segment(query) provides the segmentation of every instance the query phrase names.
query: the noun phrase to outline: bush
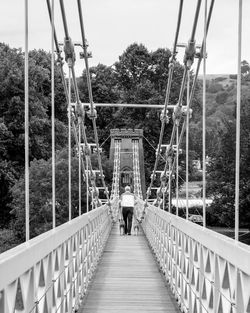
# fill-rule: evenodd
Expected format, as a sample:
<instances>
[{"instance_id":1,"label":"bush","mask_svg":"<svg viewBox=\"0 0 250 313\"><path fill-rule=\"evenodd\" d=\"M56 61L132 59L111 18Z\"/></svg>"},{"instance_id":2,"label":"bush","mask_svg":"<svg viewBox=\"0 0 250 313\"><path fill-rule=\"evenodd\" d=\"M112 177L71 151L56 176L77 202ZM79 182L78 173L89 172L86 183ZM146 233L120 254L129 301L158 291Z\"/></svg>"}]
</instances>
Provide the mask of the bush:
<instances>
[{"instance_id":1,"label":"bush","mask_svg":"<svg viewBox=\"0 0 250 313\"><path fill-rule=\"evenodd\" d=\"M218 82L223 81L227 79L226 77L218 77L213 80L216 82Z\"/></svg>"},{"instance_id":2,"label":"bush","mask_svg":"<svg viewBox=\"0 0 250 313\"><path fill-rule=\"evenodd\" d=\"M220 92L217 94L215 99L217 104L225 104L226 100L227 102L228 97L228 93L225 91L221 91L223 92Z\"/></svg>"},{"instance_id":3,"label":"bush","mask_svg":"<svg viewBox=\"0 0 250 313\"><path fill-rule=\"evenodd\" d=\"M7 229L3 229L1 230L0 231L0 253L4 253L3 252L12 248L21 243L21 242L16 239L12 230Z\"/></svg>"},{"instance_id":4,"label":"bush","mask_svg":"<svg viewBox=\"0 0 250 313\"><path fill-rule=\"evenodd\" d=\"M223 88L221 84L212 82L208 88L208 89L207 91L211 93L216 93L223 90Z\"/></svg>"}]
</instances>

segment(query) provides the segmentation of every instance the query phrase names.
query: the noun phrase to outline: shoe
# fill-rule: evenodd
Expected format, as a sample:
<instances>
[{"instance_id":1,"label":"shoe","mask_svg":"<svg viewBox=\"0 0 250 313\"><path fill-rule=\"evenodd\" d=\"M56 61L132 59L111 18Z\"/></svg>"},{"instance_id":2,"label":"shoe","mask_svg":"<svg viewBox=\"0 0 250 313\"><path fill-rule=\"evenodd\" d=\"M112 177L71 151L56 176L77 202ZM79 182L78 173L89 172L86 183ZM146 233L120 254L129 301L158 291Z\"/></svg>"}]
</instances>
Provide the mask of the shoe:
<instances>
[{"instance_id":1,"label":"shoe","mask_svg":"<svg viewBox=\"0 0 250 313\"><path fill-rule=\"evenodd\" d=\"M131 235L131 233L128 233L128 235Z\"/></svg>"}]
</instances>

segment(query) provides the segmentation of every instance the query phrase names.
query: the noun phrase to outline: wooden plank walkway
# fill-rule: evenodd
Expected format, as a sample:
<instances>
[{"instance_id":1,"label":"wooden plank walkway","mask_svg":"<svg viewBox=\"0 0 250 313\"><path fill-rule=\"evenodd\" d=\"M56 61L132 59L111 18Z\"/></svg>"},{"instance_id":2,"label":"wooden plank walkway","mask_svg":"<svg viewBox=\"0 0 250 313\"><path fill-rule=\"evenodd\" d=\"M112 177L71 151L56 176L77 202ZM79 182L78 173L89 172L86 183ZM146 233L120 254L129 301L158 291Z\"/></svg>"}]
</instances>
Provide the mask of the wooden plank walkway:
<instances>
[{"instance_id":1,"label":"wooden plank walkway","mask_svg":"<svg viewBox=\"0 0 250 313\"><path fill-rule=\"evenodd\" d=\"M110 236L103 255L98 267L96 274L88 292L85 302L79 312L88 313L139 313L146 312L155 313L168 312L166 313L180 312L176 302L166 286L162 276L159 271L158 267L145 238L141 231L139 236L120 236L118 232L118 226L114 226Z\"/></svg>"}]
</instances>

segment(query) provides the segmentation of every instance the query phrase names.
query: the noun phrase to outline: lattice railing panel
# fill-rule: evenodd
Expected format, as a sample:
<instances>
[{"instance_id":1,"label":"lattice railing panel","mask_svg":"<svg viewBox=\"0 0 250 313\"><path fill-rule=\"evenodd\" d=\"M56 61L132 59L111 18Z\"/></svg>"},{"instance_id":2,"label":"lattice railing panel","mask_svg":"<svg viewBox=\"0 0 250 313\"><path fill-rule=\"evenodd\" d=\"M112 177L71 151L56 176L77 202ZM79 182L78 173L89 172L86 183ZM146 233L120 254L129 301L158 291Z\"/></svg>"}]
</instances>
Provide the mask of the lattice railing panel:
<instances>
[{"instance_id":1,"label":"lattice railing panel","mask_svg":"<svg viewBox=\"0 0 250 313\"><path fill-rule=\"evenodd\" d=\"M250 313L250 247L235 241L229 238L164 211L149 205L146 211L145 219L143 223L144 231L155 254L161 268L178 302L182 312L198 312L229 313L233 312L242 313Z\"/></svg>"},{"instance_id":2,"label":"lattice railing panel","mask_svg":"<svg viewBox=\"0 0 250 313\"><path fill-rule=\"evenodd\" d=\"M115 221L117 221L119 216L119 200L120 186L119 181L120 183L120 158L121 144L121 140L115 140L114 162L113 169L112 189L111 191L112 209L112 215Z\"/></svg>"},{"instance_id":3,"label":"lattice railing panel","mask_svg":"<svg viewBox=\"0 0 250 313\"><path fill-rule=\"evenodd\" d=\"M95 210L81 216L75 219L41 235L0 255L0 312L6 313L21 312L34 312L38 313L53 312L71 312L75 309L76 310L83 299L109 235L111 227L111 220L108 207L105 205Z\"/></svg>"},{"instance_id":4,"label":"lattice railing panel","mask_svg":"<svg viewBox=\"0 0 250 313\"><path fill-rule=\"evenodd\" d=\"M139 157L139 141L137 140L133 140L132 142L133 160L133 174L134 188L134 192L135 196L141 199L142 199L142 195L141 182L140 174Z\"/></svg>"}]
</instances>

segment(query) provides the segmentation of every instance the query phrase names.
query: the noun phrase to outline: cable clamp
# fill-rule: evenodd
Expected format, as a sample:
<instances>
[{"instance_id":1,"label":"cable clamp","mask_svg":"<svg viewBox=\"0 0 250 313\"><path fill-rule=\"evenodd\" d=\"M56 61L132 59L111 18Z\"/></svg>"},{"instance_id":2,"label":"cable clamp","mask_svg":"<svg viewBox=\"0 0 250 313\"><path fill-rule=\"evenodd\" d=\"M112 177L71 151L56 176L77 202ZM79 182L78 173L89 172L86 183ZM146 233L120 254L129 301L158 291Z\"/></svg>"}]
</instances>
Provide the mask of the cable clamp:
<instances>
[{"instance_id":1,"label":"cable clamp","mask_svg":"<svg viewBox=\"0 0 250 313\"><path fill-rule=\"evenodd\" d=\"M205 57L204 56L204 55L202 51L202 46L200 45L196 45L195 59L196 58L200 59ZM207 58L207 54L206 52L205 58Z\"/></svg>"},{"instance_id":2,"label":"cable clamp","mask_svg":"<svg viewBox=\"0 0 250 313\"><path fill-rule=\"evenodd\" d=\"M150 180L155 180L156 176L156 175L152 173L150 177L152 179Z\"/></svg>"},{"instance_id":3,"label":"cable clamp","mask_svg":"<svg viewBox=\"0 0 250 313\"><path fill-rule=\"evenodd\" d=\"M163 171L160 176L160 181L163 183L167 182L167 177L166 173L163 172L165 171Z\"/></svg>"},{"instance_id":4,"label":"cable clamp","mask_svg":"<svg viewBox=\"0 0 250 313\"><path fill-rule=\"evenodd\" d=\"M93 102L93 106L90 106L87 112L87 116L91 119L93 119L97 118L97 112L94 104Z\"/></svg>"},{"instance_id":5,"label":"cable clamp","mask_svg":"<svg viewBox=\"0 0 250 313\"><path fill-rule=\"evenodd\" d=\"M76 115L83 120L84 120L85 116L85 112L83 104L81 102L77 102L79 103L76 103L75 107Z\"/></svg>"},{"instance_id":6,"label":"cable clamp","mask_svg":"<svg viewBox=\"0 0 250 313\"><path fill-rule=\"evenodd\" d=\"M182 117L182 106L179 105L179 102L174 108L172 117L174 122L175 122L178 126Z\"/></svg>"},{"instance_id":7,"label":"cable clamp","mask_svg":"<svg viewBox=\"0 0 250 313\"><path fill-rule=\"evenodd\" d=\"M61 51L59 52L55 51L57 55L56 61L56 65L59 66L64 64L63 59L63 57L61 55Z\"/></svg>"},{"instance_id":8,"label":"cable clamp","mask_svg":"<svg viewBox=\"0 0 250 313\"><path fill-rule=\"evenodd\" d=\"M89 145L84 143L81 144L82 149L82 153L86 156L90 156L91 154L91 149Z\"/></svg>"},{"instance_id":9,"label":"cable clamp","mask_svg":"<svg viewBox=\"0 0 250 313\"><path fill-rule=\"evenodd\" d=\"M85 53L84 52L80 52L79 55L80 59L85 59ZM87 52L87 58L92 58L93 57L92 52Z\"/></svg>"},{"instance_id":10,"label":"cable clamp","mask_svg":"<svg viewBox=\"0 0 250 313\"><path fill-rule=\"evenodd\" d=\"M99 195L99 191L97 187L93 187L92 189L93 195L94 198L98 198Z\"/></svg>"},{"instance_id":11,"label":"cable clamp","mask_svg":"<svg viewBox=\"0 0 250 313\"><path fill-rule=\"evenodd\" d=\"M187 116L188 112L188 108L185 106L186 107L182 107L182 112L183 116ZM189 118L192 118L192 115L193 111L190 107L189 109Z\"/></svg>"},{"instance_id":12,"label":"cable clamp","mask_svg":"<svg viewBox=\"0 0 250 313\"><path fill-rule=\"evenodd\" d=\"M96 175L95 172L91 171L90 174L90 178L92 185L94 184L96 179Z\"/></svg>"},{"instance_id":13,"label":"cable clamp","mask_svg":"<svg viewBox=\"0 0 250 313\"><path fill-rule=\"evenodd\" d=\"M160 119L163 124L164 121L167 125L169 122L169 118L167 114L168 114L168 110L166 110L165 114L164 112L164 108L161 112L160 117Z\"/></svg>"},{"instance_id":14,"label":"cable clamp","mask_svg":"<svg viewBox=\"0 0 250 313\"><path fill-rule=\"evenodd\" d=\"M73 103L71 103L71 107L69 110L69 105L67 108L68 118L71 116L74 120L75 118L75 104Z\"/></svg>"},{"instance_id":15,"label":"cable clamp","mask_svg":"<svg viewBox=\"0 0 250 313\"><path fill-rule=\"evenodd\" d=\"M193 63L196 51L195 41L190 41L189 39L188 45L187 45L185 50L184 61L183 61L185 65L186 65L188 69L190 69Z\"/></svg>"},{"instance_id":16,"label":"cable clamp","mask_svg":"<svg viewBox=\"0 0 250 313\"><path fill-rule=\"evenodd\" d=\"M146 194L148 198L151 194L151 192L150 188L148 188Z\"/></svg>"},{"instance_id":17,"label":"cable clamp","mask_svg":"<svg viewBox=\"0 0 250 313\"><path fill-rule=\"evenodd\" d=\"M157 196L157 198L161 198L163 195L161 187L159 187L156 192Z\"/></svg>"},{"instance_id":18,"label":"cable clamp","mask_svg":"<svg viewBox=\"0 0 250 313\"><path fill-rule=\"evenodd\" d=\"M74 45L71 39L71 38L66 39L65 37L64 42L64 47L65 59L68 64L69 68L70 67L74 66L75 60L76 59L75 56Z\"/></svg>"},{"instance_id":19,"label":"cable clamp","mask_svg":"<svg viewBox=\"0 0 250 313\"><path fill-rule=\"evenodd\" d=\"M173 151L176 155L177 151L177 145L173 145ZM179 154L182 154L183 150L179 148Z\"/></svg>"},{"instance_id":20,"label":"cable clamp","mask_svg":"<svg viewBox=\"0 0 250 313\"><path fill-rule=\"evenodd\" d=\"M176 63L176 52L175 55L172 51L172 53L168 67L169 69L173 69Z\"/></svg>"}]
</instances>

